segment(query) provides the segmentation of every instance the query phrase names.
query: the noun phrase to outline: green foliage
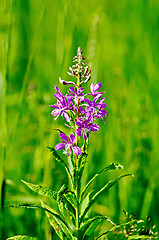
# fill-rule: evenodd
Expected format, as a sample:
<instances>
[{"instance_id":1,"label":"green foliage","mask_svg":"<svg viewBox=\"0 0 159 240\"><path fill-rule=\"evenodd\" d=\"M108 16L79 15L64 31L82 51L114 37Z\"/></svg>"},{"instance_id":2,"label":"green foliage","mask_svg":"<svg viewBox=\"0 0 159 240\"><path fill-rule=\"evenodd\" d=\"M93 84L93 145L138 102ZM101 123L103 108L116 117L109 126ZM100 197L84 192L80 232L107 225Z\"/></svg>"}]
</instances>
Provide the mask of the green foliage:
<instances>
[{"instance_id":1,"label":"green foliage","mask_svg":"<svg viewBox=\"0 0 159 240\"><path fill-rule=\"evenodd\" d=\"M95 216L97 217L92 217L94 218L84 220L84 222L80 229L80 233L82 238L82 240L85 240L89 238L95 229L99 224L102 220L106 220L110 222L112 223L110 224L115 224L106 216Z\"/></svg>"},{"instance_id":2,"label":"green foliage","mask_svg":"<svg viewBox=\"0 0 159 240\"><path fill-rule=\"evenodd\" d=\"M58 85L59 74L65 74L69 64L70 59L75 52L77 47L81 45L86 52L89 65L92 66L92 78L94 82L101 81L106 90L105 94L108 102L108 116L107 123L98 134L90 139L89 156L89 167L84 178L89 179L95 171L99 172L103 165L115 161L123 165L127 170L135 175L135 181L129 182L129 188L123 180L118 188L102 196L102 204L106 203L109 207L108 211L112 219L119 219L121 210L133 211L140 218L150 214L153 225L159 222L158 204L159 198L158 181L159 157L158 124L159 107L158 96L159 89L158 84L158 16L159 7L158 0L124 1L109 1L105 0L97 1L40 1L6 1L2 0L0 6L0 37L1 41L0 68L0 115L2 119L0 126L0 148L1 184L5 176L6 182L3 198L6 204L18 201L22 202L26 201L26 194L23 188L18 189L19 179L27 179L34 183L42 183L46 186L52 186L56 183L58 190L65 180L63 169L57 170L56 165L50 161L50 156L43 150L44 140L51 146L56 142L56 135L51 129L59 126L48 113L48 105L53 103L51 96L54 84ZM39 215L32 215L28 212L20 212L16 213L9 209L3 217L0 225L4 225L2 231L6 237L14 234L27 232L34 236L38 235L40 239L45 239L49 231L45 222ZM105 179L102 175L99 182L95 183L94 188L105 185ZM32 222L37 223L34 228L29 227ZM57 174L60 180L57 184ZM107 209L102 214L107 215ZM8 181L15 183L11 186ZM96 209L100 213L100 207ZM54 234L53 238L57 239Z\"/></svg>"},{"instance_id":3,"label":"green foliage","mask_svg":"<svg viewBox=\"0 0 159 240\"><path fill-rule=\"evenodd\" d=\"M154 240L159 238L158 232L155 231L155 226L151 226L150 218L147 218L145 222L145 220L139 220L133 217L135 216L131 215L128 215L130 214L126 213L126 216L123 220L124 223L123 223L119 225L115 226L109 230L98 237L97 239L100 239L102 236L107 235L107 240L111 240L116 239L120 240L143 239L147 239L149 240L154 239Z\"/></svg>"},{"instance_id":4,"label":"green foliage","mask_svg":"<svg viewBox=\"0 0 159 240\"><path fill-rule=\"evenodd\" d=\"M89 187L98 176L104 172L108 171L109 170L121 169L124 167L122 165L118 164L111 163L111 164L106 167L97 174L95 174L93 178L86 184L82 192L81 196L81 200L83 200L83 198L86 192Z\"/></svg>"},{"instance_id":5,"label":"green foliage","mask_svg":"<svg viewBox=\"0 0 159 240\"><path fill-rule=\"evenodd\" d=\"M25 203L26 204L14 204L6 206L7 207L19 208L19 207L35 209L39 209L43 211L48 212L46 213L50 215L46 215L48 216L52 215L51 216L50 218L49 216L49 222L51 217L52 219L52 216L54 218L56 222L54 223L59 224L54 226L56 231L61 238L62 240L64 235L65 237L66 235L67 239L73 239L73 237L70 229L69 228L69 227L62 217L52 209L44 204L42 202L42 207L37 205ZM61 229L62 231L62 235L60 231L60 230ZM52 225L53 227L53 223L49 223Z\"/></svg>"},{"instance_id":6,"label":"green foliage","mask_svg":"<svg viewBox=\"0 0 159 240\"><path fill-rule=\"evenodd\" d=\"M40 185L37 185L23 181L30 189L36 192L40 195L44 196L49 197L56 201L60 212L63 215L60 215L51 208L42 202L42 207L32 204L18 204L8 205L8 207L12 207L17 208L17 207L32 208L39 209L45 211L48 218L50 224L54 229L56 233L60 239L75 239L76 235L67 223L67 219L65 215L65 210L69 214L71 222L73 223L74 227L76 227L77 213L77 208L80 214L81 203L80 199L84 200L83 197L88 188L92 183L100 174L109 170L119 169L124 168L119 164L114 164L112 163L106 167L92 178L85 187L82 193L77 185L76 189L72 188L72 191L68 189L65 184L62 186L58 192L53 191L47 188ZM90 209L92 205L97 199L104 191L109 189L121 179L124 177L131 176L131 174L123 174L113 181L108 182L105 186L95 193L93 197L90 200L88 197L90 194L89 192L85 198L85 200L88 198L87 204L86 204L84 209L81 213L80 219L78 219L79 223L78 227L79 227L77 234L77 239L85 240L89 238L102 220L106 220L110 222L114 225L114 223L106 216L97 216L89 219L85 218L86 214ZM80 168L78 172L74 167L74 171L78 174L78 178L79 184L81 183ZM59 161L63 163L60 157L53 152L53 153ZM77 191L80 197L77 199ZM107 232L107 233L113 230L113 228ZM86 165L86 160L85 163Z\"/></svg>"},{"instance_id":7,"label":"green foliage","mask_svg":"<svg viewBox=\"0 0 159 240\"><path fill-rule=\"evenodd\" d=\"M29 187L29 188L35 192L36 192L41 195L44 196L49 197L55 200L57 200L58 193L47 188L40 185L36 185L31 183L29 183L23 180L20 180L25 184Z\"/></svg>"},{"instance_id":8,"label":"green foliage","mask_svg":"<svg viewBox=\"0 0 159 240\"><path fill-rule=\"evenodd\" d=\"M80 217L81 221L83 221L83 219L87 213L90 209L90 208L92 205L97 199L100 195L101 194L105 191L109 189L121 179L121 178L129 176L133 176L130 174L125 174L118 177L118 178L113 181L108 182L104 187L94 194L94 195L85 207L85 208L82 213Z\"/></svg>"},{"instance_id":9,"label":"green foliage","mask_svg":"<svg viewBox=\"0 0 159 240\"><path fill-rule=\"evenodd\" d=\"M12 238L7 238L7 240L37 240L39 239L27 236L17 235L19 236L10 237Z\"/></svg>"},{"instance_id":10,"label":"green foliage","mask_svg":"<svg viewBox=\"0 0 159 240\"><path fill-rule=\"evenodd\" d=\"M67 165L64 161L59 155L56 150L52 147L47 146L47 147L53 155L56 161L60 162L65 168L69 178L72 184L72 176L69 169Z\"/></svg>"},{"instance_id":11,"label":"green foliage","mask_svg":"<svg viewBox=\"0 0 159 240\"><path fill-rule=\"evenodd\" d=\"M88 139L84 144L82 148L82 153L79 157L78 162L79 174L79 178L81 178L86 164L88 153L88 143L89 145Z\"/></svg>"},{"instance_id":12,"label":"green foliage","mask_svg":"<svg viewBox=\"0 0 159 240\"><path fill-rule=\"evenodd\" d=\"M45 208L49 210L49 212L46 212L46 214L52 227L53 227L55 231L60 238L60 239L64 240L62 239L74 239L72 234L71 231L71 230L65 221L61 219L61 218L56 212L56 216L55 214L49 214L54 211L49 207L46 204L42 203L42 206Z\"/></svg>"}]
</instances>

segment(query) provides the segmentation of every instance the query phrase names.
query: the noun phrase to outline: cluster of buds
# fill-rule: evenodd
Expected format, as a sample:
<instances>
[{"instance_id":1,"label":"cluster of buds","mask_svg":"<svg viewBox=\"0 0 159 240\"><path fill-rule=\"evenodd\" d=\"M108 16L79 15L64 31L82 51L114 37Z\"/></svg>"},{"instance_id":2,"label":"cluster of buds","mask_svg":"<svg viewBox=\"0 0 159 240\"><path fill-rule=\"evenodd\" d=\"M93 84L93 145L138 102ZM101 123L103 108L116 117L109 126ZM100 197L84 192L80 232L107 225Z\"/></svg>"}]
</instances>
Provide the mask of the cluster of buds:
<instances>
[{"instance_id":1,"label":"cluster of buds","mask_svg":"<svg viewBox=\"0 0 159 240\"><path fill-rule=\"evenodd\" d=\"M86 65L88 64L82 61L85 60L85 59L82 54L83 53L80 47L79 47L77 51L77 56L75 56L73 62L75 62L75 64L71 67L69 67L70 72L67 72L68 74L76 78L77 78L77 83L71 82L73 81L66 81L59 78L60 83L64 85L71 84L77 87L81 86L82 83L87 83L91 78L91 74L90 76L91 70L89 72L89 67ZM80 78L80 82L79 80Z\"/></svg>"},{"instance_id":2,"label":"cluster of buds","mask_svg":"<svg viewBox=\"0 0 159 240\"><path fill-rule=\"evenodd\" d=\"M64 85L70 84L74 86L70 87L69 88L67 95L63 95L58 87L54 85L56 92L54 95L57 100L56 104L49 106L54 108L52 114L56 119L61 115L67 122L67 126L72 129L73 133L69 137L62 133L59 134L62 143L57 144L55 147L56 150L64 149L64 154L70 155L73 149L75 155L81 155L81 150L78 145L79 141L78 141L82 134L85 141L88 139L90 132L99 130L99 126L95 122L96 119L104 118L107 114L106 108L106 104L104 102L105 98L101 96L105 93L98 90L102 87L101 83L94 83L96 84L91 83L90 88L91 93L83 93L84 90L82 86L83 83L87 83L91 77L90 73L89 68L85 62L84 63L85 58L83 57L81 48L79 47L77 51L77 56L74 57L75 66L74 64L70 69L69 75L71 75L77 79L77 82L75 83L72 81L66 81L59 78L60 83Z\"/></svg>"}]
</instances>

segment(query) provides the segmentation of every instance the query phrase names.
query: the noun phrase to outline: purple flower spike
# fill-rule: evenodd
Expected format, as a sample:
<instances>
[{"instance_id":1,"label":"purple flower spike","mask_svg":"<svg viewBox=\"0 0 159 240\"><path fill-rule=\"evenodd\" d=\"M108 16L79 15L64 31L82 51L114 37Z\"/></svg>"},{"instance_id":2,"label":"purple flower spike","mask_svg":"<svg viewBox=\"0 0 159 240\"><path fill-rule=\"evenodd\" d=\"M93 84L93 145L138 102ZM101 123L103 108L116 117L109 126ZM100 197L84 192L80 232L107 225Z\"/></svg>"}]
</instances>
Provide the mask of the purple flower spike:
<instances>
[{"instance_id":1,"label":"purple flower spike","mask_svg":"<svg viewBox=\"0 0 159 240\"><path fill-rule=\"evenodd\" d=\"M76 141L76 139L74 135L72 134L70 134L70 138L65 135L64 133L60 133L59 136L62 140L60 141L63 143L58 143L55 147L56 150L66 149L62 152L68 156L70 156L70 155L73 149L74 154L76 155L80 155L81 153L81 149L77 146L74 145L74 144Z\"/></svg>"}]
</instances>

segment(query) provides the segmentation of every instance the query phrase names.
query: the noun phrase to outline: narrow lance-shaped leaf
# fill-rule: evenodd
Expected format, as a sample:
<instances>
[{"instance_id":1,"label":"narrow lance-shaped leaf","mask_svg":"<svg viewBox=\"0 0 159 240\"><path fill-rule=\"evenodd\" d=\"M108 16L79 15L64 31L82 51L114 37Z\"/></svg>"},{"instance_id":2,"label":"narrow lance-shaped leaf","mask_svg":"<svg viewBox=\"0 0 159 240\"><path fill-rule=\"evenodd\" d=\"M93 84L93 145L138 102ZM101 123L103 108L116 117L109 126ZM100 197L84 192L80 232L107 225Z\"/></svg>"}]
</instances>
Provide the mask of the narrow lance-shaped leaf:
<instances>
[{"instance_id":1,"label":"narrow lance-shaped leaf","mask_svg":"<svg viewBox=\"0 0 159 240\"><path fill-rule=\"evenodd\" d=\"M56 222L52 222L51 226L52 225L53 226L57 234L61 236L61 239L64 239L66 236L66 239L70 239L70 240L74 239L73 235L70 228L64 220L62 220L60 216L56 213L56 215L54 214L55 215L50 214L50 216L47 211L46 213L48 218L49 218L49 222L51 223L50 221L51 221L50 217L51 219L51 215L55 221ZM42 206L47 209L51 211L52 213L52 209L48 206L46 204L42 203ZM59 217L56 216L58 215Z\"/></svg>"},{"instance_id":2,"label":"narrow lance-shaped leaf","mask_svg":"<svg viewBox=\"0 0 159 240\"><path fill-rule=\"evenodd\" d=\"M92 233L98 225L102 220L106 220L113 224L114 226L114 223L106 216L96 216L90 219L86 220L80 229L82 240L85 240L89 238Z\"/></svg>"},{"instance_id":3,"label":"narrow lance-shaped leaf","mask_svg":"<svg viewBox=\"0 0 159 240\"><path fill-rule=\"evenodd\" d=\"M133 240L138 239L136 240L143 239L148 239L146 240L154 239L158 239L158 237L154 237L149 235L137 235L135 236L130 236L129 235L128 240Z\"/></svg>"},{"instance_id":4,"label":"narrow lance-shaped leaf","mask_svg":"<svg viewBox=\"0 0 159 240\"><path fill-rule=\"evenodd\" d=\"M66 171L71 182L71 183L73 187L72 176L68 167L62 158L60 157L55 149L51 147L47 146L47 147L53 155L56 161L60 162L65 168Z\"/></svg>"},{"instance_id":5,"label":"narrow lance-shaped leaf","mask_svg":"<svg viewBox=\"0 0 159 240\"><path fill-rule=\"evenodd\" d=\"M106 167L97 174L95 174L93 178L88 182L82 192L81 197L81 201L82 201L85 194L87 190L96 178L101 174L109 170L122 169L123 169L123 166L119 164L112 163Z\"/></svg>"},{"instance_id":6,"label":"narrow lance-shaped leaf","mask_svg":"<svg viewBox=\"0 0 159 240\"><path fill-rule=\"evenodd\" d=\"M73 200L73 195L72 197L70 196L74 193L69 192L67 188L64 183L64 185L60 188L60 189L58 193L58 196L57 201L60 212L64 215L64 209L66 209L70 216L71 216L75 219L76 210L75 209L75 199ZM67 194L70 193L69 195ZM74 197L75 198L75 195Z\"/></svg>"},{"instance_id":7,"label":"narrow lance-shaped leaf","mask_svg":"<svg viewBox=\"0 0 159 240\"><path fill-rule=\"evenodd\" d=\"M36 238L24 235L19 235L5 239L8 240L39 240Z\"/></svg>"},{"instance_id":8,"label":"narrow lance-shaped leaf","mask_svg":"<svg viewBox=\"0 0 159 240\"><path fill-rule=\"evenodd\" d=\"M55 191L49 189L40 185L36 185L25 181L24 180L20 180L25 184L29 187L29 188L35 192L36 192L41 195L44 196L49 197L55 200L57 200L58 193Z\"/></svg>"},{"instance_id":9,"label":"narrow lance-shaped leaf","mask_svg":"<svg viewBox=\"0 0 159 240\"><path fill-rule=\"evenodd\" d=\"M80 220L82 223L83 219L89 210L92 205L103 191L107 190L113 186L115 184L122 178L128 176L133 176L130 174L126 174L119 176L116 180L108 182L103 188L96 193L88 203L80 217Z\"/></svg>"},{"instance_id":10,"label":"narrow lance-shaped leaf","mask_svg":"<svg viewBox=\"0 0 159 240\"><path fill-rule=\"evenodd\" d=\"M68 192L64 194L64 196L70 204L71 204L74 209L76 209L77 205L76 197L74 193L70 191L68 191Z\"/></svg>"},{"instance_id":11,"label":"narrow lance-shaped leaf","mask_svg":"<svg viewBox=\"0 0 159 240\"><path fill-rule=\"evenodd\" d=\"M65 197L64 195L61 200L58 202L58 206L61 213L65 216L65 211L64 211L65 209L68 213L73 224L75 224L75 221L76 211L72 205L70 203Z\"/></svg>"},{"instance_id":12,"label":"narrow lance-shaped leaf","mask_svg":"<svg viewBox=\"0 0 159 240\"><path fill-rule=\"evenodd\" d=\"M82 153L79 157L78 161L79 167L79 172L80 178L82 176L83 172L86 162L88 154L88 139L87 142L85 142L82 149Z\"/></svg>"},{"instance_id":13,"label":"narrow lance-shaped leaf","mask_svg":"<svg viewBox=\"0 0 159 240\"><path fill-rule=\"evenodd\" d=\"M87 158L88 154L88 142L89 141L85 142L82 148L82 152L81 154L78 158L78 163L77 168L75 167L74 166L73 177L74 182L73 187L75 189L79 192L80 192L81 184L81 178L83 173Z\"/></svg>"}]
</instances>

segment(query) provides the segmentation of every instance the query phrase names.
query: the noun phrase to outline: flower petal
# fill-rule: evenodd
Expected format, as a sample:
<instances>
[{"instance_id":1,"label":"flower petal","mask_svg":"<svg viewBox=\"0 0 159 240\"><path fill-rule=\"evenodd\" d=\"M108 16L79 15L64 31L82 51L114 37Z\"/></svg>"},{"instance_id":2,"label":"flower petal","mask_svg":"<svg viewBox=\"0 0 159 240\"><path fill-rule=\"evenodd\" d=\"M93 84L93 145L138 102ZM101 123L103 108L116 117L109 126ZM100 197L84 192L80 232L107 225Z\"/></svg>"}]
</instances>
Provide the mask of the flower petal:
<instances>
[{"instance_id":1,"label":"flower petal","mask_svg":"<svg viewBox=\"0 0 159 240\"><path fill-rule=\"evenodd\" d=\"M98 83L94 85L94 91L98 91L101 87L103 85L100 83Z\"/></svg>"},{"instance_id":2,"label":"flower petal","mask_svg":"<svg viewBox=\"0 0 159 240\"><path fill-rule=\"evenodd\" d=\"M70 87L69 90L73 93L75 93L75 91L74 87Z\"/></svg>"},{"instance_id":3,"label":"flower petal","mask_svg":"<svg viewBox=\"0 0 159 240\"><path fill-rule=\"evenodd\" d=\"M76 129L76 134L80 137L81 137L81 133L82 129L81 128L77 128L79 129Z\"/></svg>"},{"instance_id":4,"label":"flower petal","mask_svg":"<svg viewBox=\"0 0 159 240\"><path fill-rule=\"evenodd\" d=\"M83 90L83 88L81 86L78 90L78 94L80 94Z\"/></svg>"},{"instance_id":5,"label":"flower petal","mask_svg":"<svg viewBox=\"0 0 159 240\"><path fill-rule=\"evenodd\" d=\"M59 116L61 114L61 110L59 109L55 109L50 113L54 116Z\"/></svg>"},{"instance_id":6,"label":"flower petal","mask_svg":"<svg viewBox=\"0 0 159 240\"><path fill-rule=\"evenodd\" d=\"M68 138L64 133L60 133L59 136L61 138L68 143L69 143L69 139Z\"/></svg>"},{"instance_id":7,"label":"flower petal","mask_svg":"<svg viewBox=\"0 0 159 240\"><path fill-rule=\"evenodd\" d=\"M65 148L65 144L61 143L58 143L55 147L56 150L60 150L64 148Z\"/></svg>"},{"instance_id":8,"label":"flower petal","mask_svg":"<svg viewBox=\"0 0 159 240\"><path fill-rule=\"evenodd\" d=\"M70 134L70 142L71 144L76 142L76 137L72 134Z\"/></svg>"},{"instance_id":9,"label":"flower petal","mask_svg":"<svg viewBox=\"0 0 159 240\"><path fill-rule=\"evenodd\" d=\"M72 148L74 153L76 154L74 155L80 155L81 154L81 150L78 146L73 146Z\"/></svg>"},{"instance_id":10,"label":"flower petal","mask_svg":"<svg viewBox=\"0 0 159 240\"><path fill-rule=\"evenodd\" d=\"M92 131L98 131L99 130L99 126L96 124L92 124L89 129Z\"/></svg>"},{"instance_id":11,"label":"flower petal","mask_svg":"<svg viewBox=\"0 0 159 240\"><path fill-rule=\"evenodd\" d=\"M68 114L65 112L64 111L63 115L67 122L70 122L70 118Z\"/></svg>"}]
</instances>

